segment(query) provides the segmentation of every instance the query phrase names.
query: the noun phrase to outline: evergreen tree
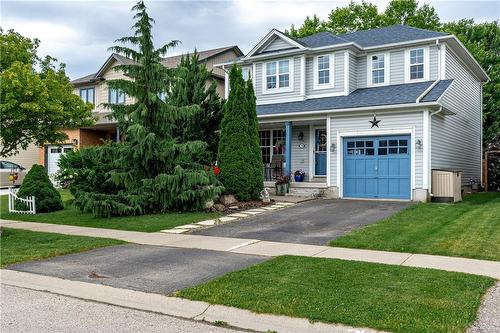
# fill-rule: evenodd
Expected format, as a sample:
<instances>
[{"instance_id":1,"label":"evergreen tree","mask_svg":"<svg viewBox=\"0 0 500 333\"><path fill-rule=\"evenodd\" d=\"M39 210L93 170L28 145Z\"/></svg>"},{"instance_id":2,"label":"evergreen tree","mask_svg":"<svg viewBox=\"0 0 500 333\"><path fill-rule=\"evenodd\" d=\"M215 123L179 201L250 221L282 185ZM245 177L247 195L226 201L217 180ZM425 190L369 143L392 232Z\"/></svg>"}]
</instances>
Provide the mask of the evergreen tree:
<instances>
[{"instance_id":1,"label":"evergreen tree","mask_svg":"<svg viewBox=\"0 0 500 333\"><path fill-rule=\"evenodd\" d=\"M252 199L258 199L263 188L263 184L264 180L263 175L263 169L262 154L259 141L257 116L256 109L256 98L254 92L253 84L250 78L246 83L246 89L245 93L246 97L246 106L249 124L248 127L249 142L251 153L248 159L253 172L253 184L251 187L251 195Z\"/></svg>"},{"instance_id":2,"label":"evergreen tree","mask_svg":"<svg viewBox=\"0 0 500 333\"><path fill-rule=\"evenodd\" d=\"M179 41L173 41L157 49L154 48L151 30L153 21L149 16L142 0L132 8L136 12L133 36L117 39L118 43L131 46L113 46L111 50L133 60L133 64L119 65L115 68L124 72L131 80L120 79L108 81L109 87L119 90L132 98L134 104L124 105L106 105L112 110L112 114L125 134L124 144L117 145L113 169L105 174L116 185L116 192L82 191L76 193L75 203L85 211L90 211L99 216L108 216L142 214L163 212L169 210L195 210L203 208L207 201L215 198L223 190L212 172L205 171L201 163L206 153L206 143L201 141L178 142L176 135L180 126L201 111L198 106L178 107L169 103L167 87L172 83L172 72L161 64L161 58L168 49L177 45Z\"/></svg>"},{"instance_id":3,"label":"evergreen tree","mask_svg":"<svg viewBox=\"0 0 500 333\"><path fill-rule=\"evenodd\" d=\"M35 205L37 213L57 211L63 209L63 203L59 192L54 187L48 176L47 172L43 166L35 164L26 175L20 188L17 194L20 197L25 198L31 196L35 196ZM17 209L25 210L27 208L25 204L18 202L17 205Z\"/></svg>"},{"instance_id":4,"label":"evergreen tree","mask_svg":"<svg viewBox=\"0 0 500 333\"><path fill-rule=\"evenodd\" d=\"M218 151L218 160L220 164L222 182L227 192L233 194L240 200L246 201L252 199L254 191L253 189L254 179L253 165L249 162L252 154L252 149L250 143L249 128L249 122L247 108L246 90L245 83L242 77L241 69L237 66L233 66L229 74L230 92L227 100L224 106L224 112L221 127L221 132Z\"/></svg>"},{"instance_id":5,"label":"evergreen tree","mask_svg":"<svg viewBox=\"0 0 500 333\"><path fill-rule=\"evenodd\" d=\"M181 141L201 140L207 142L209 155L206 161L207 164L214 162L217 156L218 134L222 117L222 111L223 103L216 90L217 86L214 80L207 87L207 82L211 81L211 73L204 64L200 64L198 54L196 52L191 56L182 57L181 62L176 71L176 76L170 93L169 103L178 107L196 105L200 106L201 111L183 125L181 131L178 135Z\"/></svg>"}]
</instances>

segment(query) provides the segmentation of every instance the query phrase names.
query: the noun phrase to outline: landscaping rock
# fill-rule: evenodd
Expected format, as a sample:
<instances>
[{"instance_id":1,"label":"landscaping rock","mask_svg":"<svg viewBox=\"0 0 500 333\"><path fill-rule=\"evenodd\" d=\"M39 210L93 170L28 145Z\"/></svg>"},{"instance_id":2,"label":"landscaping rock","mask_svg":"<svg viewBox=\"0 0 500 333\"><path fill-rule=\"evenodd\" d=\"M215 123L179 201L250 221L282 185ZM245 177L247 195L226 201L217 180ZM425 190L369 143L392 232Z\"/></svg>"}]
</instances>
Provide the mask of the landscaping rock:
<instances>
[{"instance_id":1,"label":"landscaping rock","mask_svg":"<svg viewBox=\"0 0 500 333\"><path fill-rule=\"evenodd\" d=\"M212 200L210 200L206 202L205 207L207 209L211 209L214 205L214 201Z\"/></svg>"},{"instance_id":2,"label":"landscaping rock","mask_svg":"<svg viewBox=\"0 0 500 333\"><path fill-rule=\"evenodd\" d=\"M214 207L217 211L222 212L226 210L226 207L222 204L217 203L219 204L214 204L214 205L213 209Z\"/></svg>"},{"instance_id":3,"label":"landscaping rock","mask_svg":"<svg viewBox=\"0 0 500 333\"><path fill-rule=\"evenodd\" d=\"M233 204L237 202L237 200L234 195L228 194L220 196L220 201L223 205L228 206Z\"/></svg>"},{"instance_id":4,"label":"landscaping rock","mask_svg":"<svg viewBox=\"0 0 500 333\"><path fill-rule=\"evenodd\" d=\"M228 208L231 210L236 210L240 208L237 206L229 206Z\"/></svg>"}]
</instances>

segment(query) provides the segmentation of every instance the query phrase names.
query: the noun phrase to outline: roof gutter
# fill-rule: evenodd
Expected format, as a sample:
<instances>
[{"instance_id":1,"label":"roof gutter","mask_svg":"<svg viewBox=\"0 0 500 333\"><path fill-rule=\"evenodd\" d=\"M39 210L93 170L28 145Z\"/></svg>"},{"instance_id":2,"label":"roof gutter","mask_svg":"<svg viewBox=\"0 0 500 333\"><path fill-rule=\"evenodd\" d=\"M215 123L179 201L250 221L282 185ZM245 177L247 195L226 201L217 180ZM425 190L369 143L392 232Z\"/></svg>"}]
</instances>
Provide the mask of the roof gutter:
<instances>
[{"instance_id":1,"label":"roof gutter","mask_svg":"<svg viewBox=\"0 0 500 333\"><path fill-rule=\"evenodd\" d=\"M275 114L261 115L256 116L260 119L263 119L275 117L292 116L314 115L319 114L326 114L343 112L354 111L363 111L384 110L401 109L405 108L418 107L425 107L440 106L440 104L436 102L425 102L417 104L413 103L399 104L391 105L387 105L371 106L350 108L336 109L331 109L312 111L292 112Z\"/></svg>"}]
</instances>

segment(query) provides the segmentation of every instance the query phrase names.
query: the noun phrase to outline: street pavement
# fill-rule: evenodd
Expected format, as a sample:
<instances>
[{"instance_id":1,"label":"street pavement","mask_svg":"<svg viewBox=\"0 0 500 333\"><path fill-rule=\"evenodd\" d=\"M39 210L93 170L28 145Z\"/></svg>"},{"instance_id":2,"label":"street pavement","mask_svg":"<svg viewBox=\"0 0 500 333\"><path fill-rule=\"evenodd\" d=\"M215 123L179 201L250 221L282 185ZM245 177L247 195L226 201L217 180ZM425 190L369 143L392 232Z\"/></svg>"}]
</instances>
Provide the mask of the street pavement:
<instances>
[{"instance_id":1,"label":"street pavement","mask_svg":"<svg viewBox=\"0 0 500 333\"><path fill-rule=\"evenodd\" d=\"M8 286L1 284L1 304L0 329L1 333L54 333L83 332L90 333L94 332L119 333L155 332L178 333L235 333L244 331L213 326L199 321L193 321L150 312L136 310L105 304L93 302L55 294L16 287Z\"/></svg>"}]
</instances>

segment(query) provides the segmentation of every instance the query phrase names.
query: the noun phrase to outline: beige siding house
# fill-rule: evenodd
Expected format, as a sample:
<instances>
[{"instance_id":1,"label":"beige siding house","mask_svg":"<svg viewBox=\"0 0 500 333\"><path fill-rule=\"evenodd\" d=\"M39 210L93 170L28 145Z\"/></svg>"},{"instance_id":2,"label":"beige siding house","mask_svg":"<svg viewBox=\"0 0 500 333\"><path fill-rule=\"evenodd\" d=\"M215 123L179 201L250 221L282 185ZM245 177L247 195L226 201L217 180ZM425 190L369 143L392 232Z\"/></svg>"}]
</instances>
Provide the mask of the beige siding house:
<instances>
[{"instance_id":1,"label":"beige siding house","mask_svg":"<svg viewBox=\"0 0 500 333\"><path fill-rule=\"evenodd\" d=\"M57 163L61 154L70 149L99 144L104 140L118 140L120 135L115 121L109 118L110 110L104 107L103 103L123 103L128 104L133 102L132 98L109 89L106 81L116 79L127 79L123 72L117 71L113 67L122 64L132 64L133 60L117 54L112 54L97 72L71 81L74 86L74 93L78 95L84 100L94 104L94 113L98 119L95 126L66 131L68 138L67 142L58 145L48 144L38 150L38 163L46 167L49 175L57 173L58 169ZM209 71L212 71L211 79L206 84L216 82L218 95L224 98L224 71L219 68L215 68L214 64L233 60L244 55L237 46L230 46L197 52L199 57L199 62L205 65ZM163 58L162 63L168 68L176 68L180 63L183 55Z\"/></svg>"}]
</instances>

